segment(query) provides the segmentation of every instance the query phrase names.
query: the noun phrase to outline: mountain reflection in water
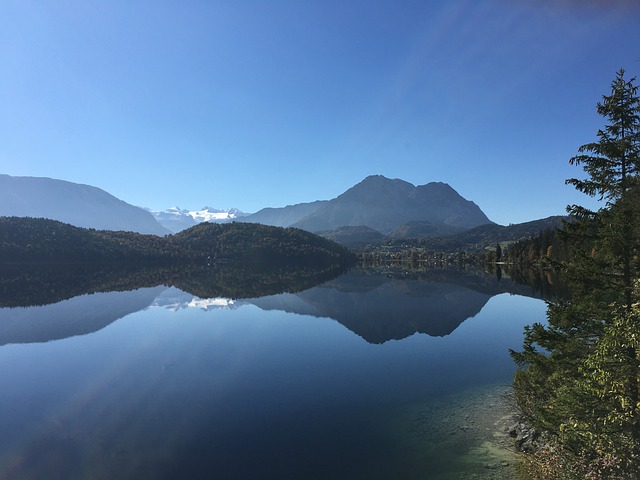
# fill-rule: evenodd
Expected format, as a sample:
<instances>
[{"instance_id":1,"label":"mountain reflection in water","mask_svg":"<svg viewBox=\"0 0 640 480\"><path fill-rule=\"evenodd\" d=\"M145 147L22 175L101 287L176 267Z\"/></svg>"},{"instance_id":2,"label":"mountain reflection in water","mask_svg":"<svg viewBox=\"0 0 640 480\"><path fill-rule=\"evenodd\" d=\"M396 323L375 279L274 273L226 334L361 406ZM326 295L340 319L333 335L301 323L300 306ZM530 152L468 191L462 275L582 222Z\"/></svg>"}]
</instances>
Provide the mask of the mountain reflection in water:
<instances>
[{"instance_id":1,"label":"mountain reflection in water","mask_svg":"<svg viewBox=\"0 0 640 480\"><path fill-rule=\"evenodd\" d=\"M123 270L114 266L104 269L77 266L71 269L50 266L40 269L33 267L26 270L11 269L0 272L0 314L0 344L46 342L95 332L127 315L153 306L176 310L187 308L214 310L222 308L239 308L250 303L265 311L274 310L335 320L370 343L378 344L408 337L416 333L438 336L448 336L463 322L479 313L491 297L503 293L538 297L539 293L527 285L473 271L437 270L415 273L357 269L344 273L340 271L260 271L231 269L130 267Z\"/></svg>"},{"instance_id":2,"label":"mountain reflection in water","mask_svg":"<svg viewBox=\"0 0 640 480\"><path fill-rule=\"evenodd\" d=\"M505 461L492 429L502 415L501 401L516 368L507 353L521 344L523 325L544 319L544 303L522 295L538 295L529 286L472 271L275 271L126 267L111 266L103 270L80 265L69 270L53 267L8 270L0 274L0 478L19 480L39 478L198 479L222 478L276 480L357 480L478 478L496 480L495 464L505 478L516 479Z\"/></svg>"}]
</instances>

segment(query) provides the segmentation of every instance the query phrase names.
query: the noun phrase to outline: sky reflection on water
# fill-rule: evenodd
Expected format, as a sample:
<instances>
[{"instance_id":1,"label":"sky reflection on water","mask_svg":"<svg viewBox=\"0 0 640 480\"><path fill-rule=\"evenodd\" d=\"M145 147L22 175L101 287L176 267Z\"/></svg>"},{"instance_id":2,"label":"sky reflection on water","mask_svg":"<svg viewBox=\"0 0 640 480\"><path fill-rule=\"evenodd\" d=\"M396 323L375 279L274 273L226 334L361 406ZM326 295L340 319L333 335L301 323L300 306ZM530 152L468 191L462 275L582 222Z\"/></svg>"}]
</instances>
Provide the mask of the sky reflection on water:
<instances>
[{"instance_id":1,"label":"sky reflection on water","mask_svg":"<svg viewBox=\"0 0 640 480\"><path fill-rule=\"evenodd\" d=\"M260 308L250 300L202 302L176 289L163 290L139 289L136 295L150 299L147 308L127 314L92 333L41 343L7 344L0 347L0 381L4 387L0 397L0 473L3 478L38 478L39 472L50 478L320 478L423 478L431 459L400 449L389 429L389 418L406 406L485 386L509 383L515 369L506 349L520 347L524 324L544 320L545 304L539 300L506 294L489 297L480 312L460 324L449 335L438 337L421 334L377 344L368 342L331 318ZM81 300L83 310L95 299L101 305L107 295L115 308L123 308L117 297L128 294L93 294ZM295 299L279 299L290 305L312 302L309 290ZM0 310L0 324L7 321L8 309ZM402 317L402 303L393 306ZM190 304L197 308L177 308Z\"/></svg>"}]
</instances>

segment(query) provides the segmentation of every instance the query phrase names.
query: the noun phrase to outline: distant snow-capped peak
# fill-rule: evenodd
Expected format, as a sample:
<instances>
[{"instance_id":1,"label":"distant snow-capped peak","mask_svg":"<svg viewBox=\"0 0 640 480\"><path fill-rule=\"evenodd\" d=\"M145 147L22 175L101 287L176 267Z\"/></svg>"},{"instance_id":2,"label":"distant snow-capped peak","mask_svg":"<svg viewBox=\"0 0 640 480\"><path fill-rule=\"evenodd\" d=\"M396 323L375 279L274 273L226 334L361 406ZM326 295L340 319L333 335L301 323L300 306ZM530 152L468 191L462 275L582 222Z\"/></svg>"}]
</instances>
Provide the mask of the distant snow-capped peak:
<instances>
[{"instance_id":1,"label":"distant snow-capped peak","mask_svg":"<svg viewBox=\"0 0 640 480\"><path fill-rule=\"evenodd\" d=\"M157 211L149 210L159 223L175 233L195 225L202 222L221 223L225 223L230 222L247 215L236 208L232 208L224 210L206 206L199 210L192 210L182 209L176 205L163 211Z\"/></svg>"},{"instance_id":2,"label":"distant snow-capped peak","mask_svg":"<svg viewBox=\"0 0 640 480\"><path fill-rule=\"evenodd\" d=\"M224 210L216 209L209 207L204 207L200 210L187 212L197 223L204 222L212 222L216 223L223 222L227 222L247 215L235 208Z\"/></svg>"}]
</instances>

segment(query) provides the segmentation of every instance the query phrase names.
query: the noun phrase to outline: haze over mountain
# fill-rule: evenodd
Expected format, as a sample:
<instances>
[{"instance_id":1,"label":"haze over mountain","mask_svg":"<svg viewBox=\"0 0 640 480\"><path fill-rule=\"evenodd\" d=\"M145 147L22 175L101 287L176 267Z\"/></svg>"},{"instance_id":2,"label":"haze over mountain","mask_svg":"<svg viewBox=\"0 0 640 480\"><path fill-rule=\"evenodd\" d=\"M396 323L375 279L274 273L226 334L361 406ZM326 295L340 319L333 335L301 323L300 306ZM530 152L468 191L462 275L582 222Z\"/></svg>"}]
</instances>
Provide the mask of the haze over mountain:
<instances>
[{"instance_id":1,"label":"haze over mountain","mask_svg":"<svg viewBox=\"0 0 640 480\"><path fill-rule=\"evenodd\" d=\"M39 217L53 219L81 227L108 230L120 230L161 235L180 232L201 222L222 223L237 221L284 227L291 226L326 236L346 239L344 243L361 242L364 234L369 244L382 234L397 238L438 237L455 234L483 225L494 225L474 202L465 199L446 183L434 182L418 186L399 179L390 179L379 175L369 176L334 199L295 204L280 208L265 208L253 214L246 214L236 209L223 210L205 207L199 210L190 210L174 207L161 212L133 206L96 187L42 177L15 177L0 174L0 216Z\"/></svg>"},{"instance_id":2,"label":"haze over mountain","mask_svg":"<svg viewBox=\"0 0 640 480\"><path fill-rule=\"evenodd\" d=\"M79 227L119 231L130 231L149 234L163 235L171 233L158 223L150 213L142 208L131 205L96 187L43 177L17 177L0 174L0 216L15 216L53 219Z\"/></svg>"},{"instance_id":3,"label":"haze over mountain","mask_svg":"<svg viewBox=\"0 0 640 480\"><path fill-rule=\"evenodd\" d=\"M427 222L438 235L451 234L482 225L492 223L476 204L463 198L451 187L445 183L434 182L416 187L411 183L398 179L389 179L380 175L370 176L332 200L287 206L281 209L264 209L243 219L245 221L274 224L281 226L291 226L314 232L322 232L334 230L340 227L365 226L386 234L409 222Z\"/></svg>"},{"instance_id":4,"label":"haze over mountain","mask_svg":"<svg viewBox=\"0 0 640 480\"><path fill-rule=\"evenodd\" d=\"M255 213L247 216L241 221L246 221L284 227L288 227L298 222L330 202L326 200L319 200L313 202L296 204L278 208L269 207L262 209Z\"/></svg>"}]
</instances>

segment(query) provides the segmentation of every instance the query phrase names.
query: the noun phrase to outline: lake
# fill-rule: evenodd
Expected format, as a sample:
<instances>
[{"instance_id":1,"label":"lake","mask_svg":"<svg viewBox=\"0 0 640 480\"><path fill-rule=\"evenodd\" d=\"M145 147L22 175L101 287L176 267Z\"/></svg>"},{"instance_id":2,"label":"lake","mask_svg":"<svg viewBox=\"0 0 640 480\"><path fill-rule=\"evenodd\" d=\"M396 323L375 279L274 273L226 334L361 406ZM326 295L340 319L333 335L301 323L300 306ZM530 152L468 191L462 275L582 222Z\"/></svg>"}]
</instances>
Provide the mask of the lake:
<instances>
[{"instance_id":1,"label":"lake","mask_svg":"<svg viewBox=\"0 0 640 480\"><path fill-rule=\"evenodd\" d=\"M85 277L69 276L87 287L69 289L50 280L10 278L4 282L0 326L0 475L4 479L303 479L452 479L515 478L517 465L505 427L509 421L508 392L515 368L507 349L521 347L524 325L545 319L546 304L530 288L508 280L474 273L439 271L421 274L355 270L311 287L290 288L263 296L195 296L193 291L209 291L192 280L131 283L93 288ZM26 290L19 281L41 288L16 301L11 292ZM219 280L213 292L222 290Z\"/></svg>"}]
</instances>

